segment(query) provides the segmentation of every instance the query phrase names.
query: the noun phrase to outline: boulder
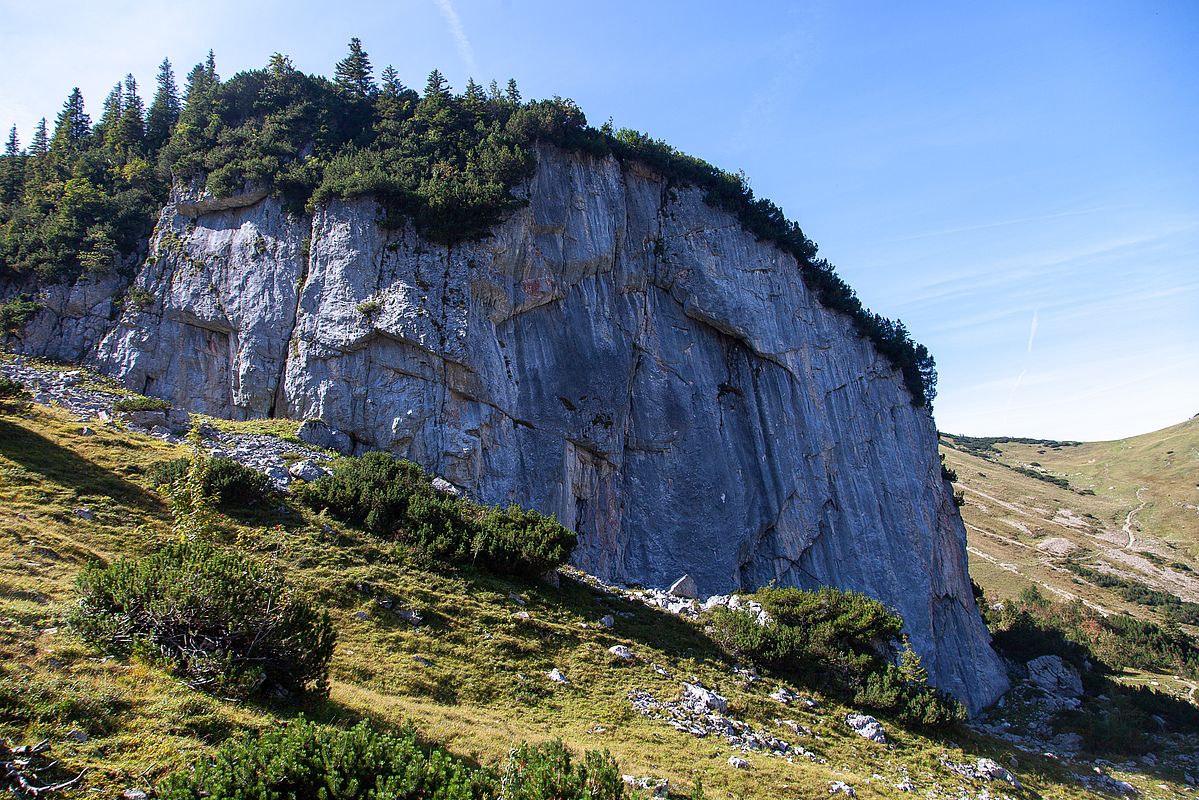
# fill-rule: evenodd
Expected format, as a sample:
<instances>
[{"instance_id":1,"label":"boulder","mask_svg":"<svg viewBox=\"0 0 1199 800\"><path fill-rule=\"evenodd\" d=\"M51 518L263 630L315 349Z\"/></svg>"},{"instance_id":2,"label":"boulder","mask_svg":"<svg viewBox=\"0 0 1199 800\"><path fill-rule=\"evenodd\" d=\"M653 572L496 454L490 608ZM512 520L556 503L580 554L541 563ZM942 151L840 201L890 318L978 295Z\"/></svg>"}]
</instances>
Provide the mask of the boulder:
<instances>
[{"instance_id":1,"label":"boulder","mask_svg":"<svg viewBox=\"0 0 1199 800\"><path fill-rule=\"evenodd\" d=\"M846 724L860 736L870 741L882 744L886 743L885 730L876 718L868 715L851 714L846 717Z\"/></svg>"},{"instance_id":2,"label":"boulder","mask_svg":"<svg viewBox=\"0 0 1199 800\"><path fill-rule=\"evenodd\" d=\"M320 419L309 419L302 424L297 431L297 438L310 445L342 454L347 455L352 452L352 441L348 435L332 427Z\"/></svg>"},{"instance_id":3,"label":"boulder","mask_svg":"<svg viewBox=\"0 0 1199 800\"><path fill-rule=\"evenodd\" d=\"M976 764L976 768L979 773L986 778L993 781L1000 780L1007 782L1017 788L1022 788L1018 779L1008 770L993 760L988 758L980 758Z\"/></svg>"},{"instance_id":4,"label":"boulder","mask_svg":"<svg viewBox=\"0 0 1199 800\"><path fill-rule=\"evenodd\" d=\"M315 480L330 473L317 462L311 459L304 459L291 465L288 471L292 477L302 480L306 482Z\"/></svg>"},{"instance_id":5,"label":"boulder","mask_svg":"<svg viewBox=\"0 0 1199 800\"><path fill-rule=\"evenodd\" d=\"M698 589L695 580L689 575L685 574L672 584L668 591L670 595L677 597L689 599L698 599Z\"/></svg>"},{"instance_id":6,"label":"boulder","mask_svg":"<svg viewBox=\"0 0 1199 800\"><path fill-rule=\"evenodd\" d=\"M553 682L568 685L571 683L566 677L556 666L547 673L548 678Z\"/></svg>"},{"instance_id":7,"label":"boulder","mask_svg":"<svg viewBox=\"0 0 1199 800\"><path fill-rule=\"evenodd\" d=\"M1084 693L1081 677L1075 668L1056 655L1045 655L1027 662L1028 680L1034 685L1055 697L1062 698L1079 698Z\"/></svg>"},{"instance_id":8,"label":"boulder","mask_svg":"<svg viewBox=\"0 0 1199 800\"><path fill-rule=\"evenodd\" d=\"M609 648L609 653L618 658L625 661L632 660L634 656L631 650L627 646L621 645L616 645Z\"/></svg>"},{"instance_id":9,"label":"boulder","mask_svg":"<svg viewBox=\"0 0 1199 800\"><path fill-rule=\"evenodd\" d=\"M682 704L699 713L714 711L722 714L727 711L727 698L700 685L684 682L683 687Z\"/></svg>"},{"instance_id":10,"label":"boulder","mask_svg":"<svg viewBox=\"0 0 1199 800\"><path fill-rule=\"evenodd\" d=\"M749 762L737 756L731 756L728 760L728 764L735 769L747 769L749 766Z\"/></svg>"}]
</instances>

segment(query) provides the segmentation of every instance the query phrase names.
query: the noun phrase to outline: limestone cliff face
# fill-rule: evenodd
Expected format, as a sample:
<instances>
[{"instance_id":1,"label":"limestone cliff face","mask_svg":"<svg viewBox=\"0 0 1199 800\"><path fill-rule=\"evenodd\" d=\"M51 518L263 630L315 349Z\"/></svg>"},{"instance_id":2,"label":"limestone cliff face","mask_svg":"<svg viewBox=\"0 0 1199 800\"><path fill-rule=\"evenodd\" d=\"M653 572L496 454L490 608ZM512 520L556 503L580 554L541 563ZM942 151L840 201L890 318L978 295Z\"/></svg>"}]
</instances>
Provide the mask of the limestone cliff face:
<instances>
[{"instance_id":1,"label":"limestone cliff face","mask_svg":"<svg viewBox=\"0 0 1199 800\"><path fill-rule=\"evenodd\" d=\"M670 187L651 171L544 147L534 179L522 190L529 202L483 241L448 248L424 242L411 231L383 231L371 200L330 203L309 219L286 215L277 202L258 193L219 203L181 193L163 212L150 257L135 282L155 300L106 324L75 322L79 336L26 337L24 347L51 353L65 341L77 352L85 332L95 344L88 357L135 388L205 412L235 417L318 417L351 434L359 450L384 449L412 459L489 503L517 502L549 512L580 533L576 564L608 579L662 586L689 572L705 594L776 582L804 587L827 584L866 592L900 611L934 681L978 710L1007 687L972 598L966 567L964 528L940 471L934 425L926 410L914 406L899 374L854 332L847 316L825 309L805 287L794 259L741 230L734 217L705 205L700 190Z\"/></svg>"}]
</instances>

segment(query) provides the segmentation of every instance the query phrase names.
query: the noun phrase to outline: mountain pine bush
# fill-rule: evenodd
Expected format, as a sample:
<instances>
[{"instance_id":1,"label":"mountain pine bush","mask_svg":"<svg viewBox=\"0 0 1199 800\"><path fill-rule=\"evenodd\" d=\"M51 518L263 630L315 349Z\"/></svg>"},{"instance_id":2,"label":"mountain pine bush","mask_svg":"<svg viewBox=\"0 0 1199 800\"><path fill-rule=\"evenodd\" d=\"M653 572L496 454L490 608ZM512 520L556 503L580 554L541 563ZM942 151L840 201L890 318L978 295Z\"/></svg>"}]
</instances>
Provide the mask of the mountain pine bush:
<instances>
[{"instance_id":1,"label":"mountain pine bush","mask_svg":"<svg viewBox=\"0 0 1199 800\"><path fill-rule=\"evenodd\" d=\"M203 481L203 488L206 494L216 499L217 506L242 508L252 506L268 500L276 494L273 484L265 475L241 464L235 460L223 457L209 458ZM170 486L185 478L192 461L188 456L154 463L148 470L147 477L156 486Z\"/></svg>"},{"instance_id":2,"label":"mountain pine bush","mask_svg":"<svg viewBox=\"0 0 1199 800\"><path fill-rule=\"evenodd\" d=\"M332 464L332 473L295 489L297 498L316 510L327 510L337 518L356 524L377 535L406 542L438 560L453 563L475 563L499 574L537 576L567 561L578 537L551 518L513 505L505 509L485 507L436 491L428 475L416 464L378 452L339 459Z\"/></svg>"},{"instance_id":3,"label":"mountain pine bush","mask_svg":"<svg viewBox=\"0 0 1199 800\"><path fill-rule=\"evenodd\" d=\"M224 696L243 697L262 692L299 693L308 690L326 694L329 663L336 638L328 614L315 608L290 587L275 568L261 565L243 554L202 541L186 541L169 544L150 555L135 559L123 558L106 567L95 563L84 568L77 581L80 598L70 622L80 636L115 654L141 653L160 660L190 685Z\"/></svg>"}]
</instances>

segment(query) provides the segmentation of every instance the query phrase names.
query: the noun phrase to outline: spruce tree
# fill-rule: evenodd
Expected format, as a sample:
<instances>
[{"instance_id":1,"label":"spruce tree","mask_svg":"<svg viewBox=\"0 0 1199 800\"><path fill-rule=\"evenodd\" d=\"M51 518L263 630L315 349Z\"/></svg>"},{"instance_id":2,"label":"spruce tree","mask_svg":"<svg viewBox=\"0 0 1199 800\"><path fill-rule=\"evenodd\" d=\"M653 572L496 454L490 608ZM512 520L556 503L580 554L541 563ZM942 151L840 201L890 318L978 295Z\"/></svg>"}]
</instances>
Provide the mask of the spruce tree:
<instances>
[{"instance_id":1,"label":"spruce tree","mask_svg":"<svg viewBox=\"0 0 1199 800\"><path fill-rule=\"evenodd\" d=\"M355 37L350 40L349 47L350 51L346 58L337 63L335 73L335 85L339 91L352 98L361 100L373 97L378 91L372 76L372 69L368 56L362 47L360 39Z\"/></svg>"},{"instance_id":2,"label":"spruce tree","mask_svg":"<svg viewBox=\"0 0 1199 800\"><path fill-rule=\"evenodd\" d=\"M149 154L156 154L167 142L178 119L181 108L176 81L170 61L164 58L160 66L157 81L157 90L148 112L146 127L146 145Z\"/></svg>"},{"instance_id":3,"label":"spruce tree","mask_svg":"<svg viewBox=\"0 0 1199 800\"><path fill-rule=\"evenodd\" d=\"M44 157L50 152L50 145L47 133L47 121L43 116L36 127L34 135L29 150L29 155L39 159ZM85 119L81 127L82 131L81 135L85 136L89 126L84 115Z\"/></svg>"},{"instance_id":4,"label":"spruce tree","mask_svg":"<svg viewBox=\"0 0 1199 800\"><path fill-rule=\"evenodd\" d=\"M448 99L451 87L448 82L439 70L433 69L428 76L424 94L425 100L439 100Z\"/></svg>"},{"instance_id":5,"label":"spruce tree","mask_svg":"<svg viewBox=\"0 0 1199 800\"><path fill-rule=\"evenodd\" d=\"M119 126L123 102L123 87L119 81L110 91L105 100L99 121L93 131L93 135L101 142L111 147L111 143L115 142Z\"/></svg>"},{"instance_id":6,"label":"spruce tree","mask_svg":"<svg viewBox=\"0 0 1199 800\"><path fill-rule=\"evenodd\" d=\"M506 93L506 99L510 104L517 105L521 104L521 95L517 87L517 84L514 78L510 78L507 84Z\"/></svg>"},{"instance_id":7,"label":"spruce tree","mask_svg":"<svg viewBox=\"0 0 1199 800\"><path fill-rule=\"evenodd\" d=\"M477 114L482 113L487 101L486 95L481 85L477 84L471 76L468 80L464 95L464 105L466 109L472 113Z\"/></svg>"},{"instance_id":8,"label":"spruce tree","mask_svg":"<svg viewBox=\"0 0 1199 800\"><path fill-rule=\"evenodd\" d=\"M488 89L488 99L494 103L500 101L502 97L498 84L493 78L490 82Z\"/></svg>"},{"instance_id":9,"label":"spruce tree","mask_svg":"<svg viewBox=\"0 0 1199 800\"><path fill-rule=\"evenodd\" d=\"M6 143L4 153L0 160L0 202L10 203L20 197L23 183L24 165L24 156L21 151L16 126L13 125Z\"/></svg>"},{"instance_id":10,"label":"spruce tree","mask_svg":"<svg viewBox=\"0 0 1199 800\"><path fill-rule=\"evenodd\" d=\"M216 65L214 52L211 48L208 52L204 68L209 84L214 85L219 84L220 80L216 69Z\"/></svg>"},{"instance_id":11,"label":"spruce tree","mask_svg":"<svg viewBox=\"0 0 1199 800\"><path fill-rule=\"evenodd\" d=\"M115 140L110 145L115 153L123 159L129 159L144 153L145 143L145 119L143 102L137 92L137 84L133 74L128 74L125 78L118 126Z\"/></svg>"},{"instance_id":12,"label":"spruce tree","mask_svg":"<svg viewBox=\"0 0 1199 800\"><path fill-rule=\"evenodd\" d=\"M77 86L70 94L56 120L53 137L50 142L49 150L58 160L63 160L79 152L91 134L91 121L84 109L83 95ZM35 149L40 147L37 134L32 145Z\"/></svg>"}]
</instances>

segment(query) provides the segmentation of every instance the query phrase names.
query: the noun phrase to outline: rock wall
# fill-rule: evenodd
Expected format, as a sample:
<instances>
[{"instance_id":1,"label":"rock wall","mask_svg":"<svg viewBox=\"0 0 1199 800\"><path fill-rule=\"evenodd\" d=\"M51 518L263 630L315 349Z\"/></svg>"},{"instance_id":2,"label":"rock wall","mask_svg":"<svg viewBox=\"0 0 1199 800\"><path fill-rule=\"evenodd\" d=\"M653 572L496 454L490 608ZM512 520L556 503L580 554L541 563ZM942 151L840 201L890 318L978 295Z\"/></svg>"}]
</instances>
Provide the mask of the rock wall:
<instances>
[{"instance_id":1,"label":"rock wall","mask_svg":"<svg viewBox=\"0 0 1199 800\"><path fill-rule=\"evenodd\" d=\"M155 299L145 309L126 309L89 351L89 359L139 391L172 398L194 410L240 418L274 415L322 419L352 436L357 450L385 449L414 460L489 503L517 502L551 513L581 534L575 563L607 579L663 586L690 572L705 595L776 582L804 587L826 584L865 592L899 610L935 682L978 710L1007 687L972 597L966 565L964 528L940 471L935 428L926 410L913 406L899 374L854 332L847 316L824 309L803 284L795 259L745 233L730 214L707 207L699 190L673 187L637 166L544 148L533 180L521 190L529 202L483 241L446 248L421 240L412 230L382 231L372 200L333 202L308 219L291 216L259 191L219 203L181 194L165 209L137 286ZM26 336L25 350L52 350L64 340Z\"/></svg>"}]
</instances>

